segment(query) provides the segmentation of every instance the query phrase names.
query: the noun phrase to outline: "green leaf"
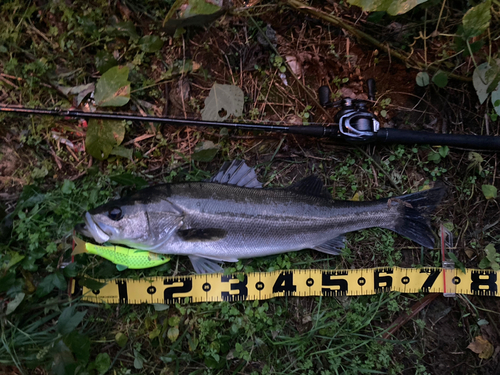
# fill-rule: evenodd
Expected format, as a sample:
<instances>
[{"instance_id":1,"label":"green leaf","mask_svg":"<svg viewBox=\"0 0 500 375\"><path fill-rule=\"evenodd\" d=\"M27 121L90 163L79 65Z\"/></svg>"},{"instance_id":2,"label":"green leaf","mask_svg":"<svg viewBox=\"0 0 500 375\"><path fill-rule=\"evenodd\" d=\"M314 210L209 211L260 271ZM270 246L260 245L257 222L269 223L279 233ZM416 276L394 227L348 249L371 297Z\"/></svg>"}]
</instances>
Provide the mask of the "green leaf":
<instances>
[{"instance_id":1,"label":"green leaf","mask_svg":"<svg viewBox=\"0 0 500 375\"><path fill-rule=\"evenodd\" d=\"M134 350L134 358L135 356L134 363L134 367L137 369L142 369L143 367L144 362L144 358L140 353L140 352L135 349Z\"/></svg>"},{"instance_id":2,"label":"green leaf","mask_svg":"<svg viewBox=\"0 0 500 375\"><path fill-rule=\"evenodd\" d=\"M487 259L491 262L496 262L496 257L497 255L495 246L491 243L490 243L484 249L487 255Z\"/></svg>"},{"instance_id":3,"label":"green leaf","mask_svg":"<svg viewBox=\"0 0 500 375\"><path fill-rule=\"evenodd\" d=\"M116 107L126 105L130 98L130 82L128 81L129 69L127 66L115 66L106 71L97 82L94 98L97 106L102 107L114 106Z\"/></svg>"},{"instance_id":4,"label":"green leaf","mask_svg":"<svg viewBox=\"0 0 500 375\"><path fill-rule=\"evenodd\" d=\"M488 268L490 265L490 261L486 258L484 258L479 262L478 267L482 269Z\"/></svg>"},{"instance_id":5,"label":"green leaf","mask_svg":"<svg viewBox=\"0 0 500 375\"><path fill-rule=\"evenodd\" d=\"M429 85L430 80L429 76L427 72L419 72L416 77L416 82L418 86L423 87Z\"/></svg>"},{"instance_id":6,"label":"green leaf","mask_svg":"<svg viewBox=\"0 0 500 375\"><path fill-rule=\"evenodd\" d=\"M29 255L23 259L22 263L21 263L24 270L28 271L33 272L37 271L38 267L35 263L36 262L36 258L33 256L31 255Z\"/></svg>"},{"instance_id":7,"label":"green leaf","mask_svg":"<svg viewBox=\"0 0 500 375\"><path fill-rule=\"evenodd\" d=\"M63 184L61 189L64 194L69 194L75 189L75 185L73 181L69 180L64 180Z\"/></svg>"},{"instance_id":8,"label":"green leaf","mask_svg":"<svg viewBox=\"0 0 500 375\"><path fill-rule=\"evenodd\" d=\"M463 26L463 35L466 39L481 35L489 26L490 22L491 16L490 10L491 4L489 0L486 1L470 9L464 16L462 20Z\"/></svg>"},{"instance_id":9,"label":"green leaf","mask_svg":"<svg viewBox=\"0 0 500 375\"><path fill-rule=\"evenodd\" d=\"M179 335L179 330L178 326L173 326L175 327L170 327L167 332L167 336L172 343L176 341Z\"/></svg>"},{"instance_id":10,"label":"green leaf","mask_svg":"<svg viewBox=\"0 0 500 375\"><path fill-rule=\"evenodd\" d=\"M6 315L8 315L15 311L16 308L21 304L24 299L25 295L25 293L21 292L19 293L17 293L14 299L8 303L6 310Z\"/></svg>"},{"instance_id":11,"label":"green leaf","mask_svg":"<svg viewBox=\"0 0 500 375\"><path fill-rule=\"evenodd\" d=\"M69 348L64 344L63 340L59 340L56 344L52 350L52 355L53 359L52 363L51 374L58 375L64 375L71 374L75 373L76 367L76 363L74 358Z\"/></svg>"},{"instance_id":12,"label":"green leaf","mask_svg":"<svg viewBox=\"0 0 500 375\"><path fill-rule=\"evenodd\" d=\"M438 149L439 155L443 158L444 158L448 155L449 151L449 147L447 146L443 146Z\"/></svg>"},{"instance_id":13,"label":"green leaf","mask_svg":"<svg viewBox=\"0 0 500 375\"><path fill-rule=\"evenodd\" d=\"M115 146L112 150L110 154L113 155L119 156L127 159L132 160L133 154L133 150L125 147L123 146Z\"/></svg>"},{"instance_id":14,"label":"green leaf","mask_svg":"<svg viewBox=\"0 0 500 375\"><path fill-rule=\"evenodd\" d=\"M1 269L5 272L16 264L23 260L25 257L25 256L13 251L14 252L9 252L10 258L8 261L3 263ZM1 278L0 280L1 282Z\"/></svg>"},{"instance_id":15,"label":"green leaf","mask_svg":"<svg viewBox=\"0 0 500 375\"><path fill-rule=\"evenodd\" d=\"M158 36L154 35L146 35L148 36L143 36L139 41L139 46L141 50L148 53L152 53L160 50L163 46L164 42Z\"/></svg>"},{"instance_id":16,"label":"green leaf","mask_svg":"<svg viewBox=\"0 0 500 375\"><path fill-rule=\"evenodd\" d=\"M64 309L59 318L56 329L59 334L64 335L69 334L74 331L81 322L85 316L88 310L82 311L75 311L75 305L68 307Z\"/></svg>"},{"instance_id":17,"label":"green leaf","mask_svg":"<svg viewBox=\"0 0 500 375\"><path fill-rule=\"evenodd\" d=\"M494 64L497 69L493 69L489 63L485 62L477 67L474 71L472 79L473 79L473 84L481 104L487 99L489 92L489 87L498 77L496 76L500 75L500 71L498 71L498 62ZM500 91L500 84L496 90L496 91ZM495 96L499 95L498 96L500 99L500 93L496 93ZM492 95L492 101L493 99L493 93Z\"/></svg>"},{"instance_id":18,"label":"green leaf","mask_svg":"<svg viewBox=\"0 0 500 375\"><path fill-rule=\"evenodd\" d=\"M55 276L54 274L50 274L44 278L39 284L36 290L36 295L39 297L43 297L48 294L53 290L55 286L54 283Z\"/></svg>"},{"instance_id":19,"label":"green leaf","mask_svg":"<svg viewBox=\"0 0 500 375\"><path fill-rule=\"evenodd\" d=\"M211 161L214 158L218 151L218 149L212 141L204 141L197 145L193 154L192 155L192 159L196 161L207 162Z\"/></svg>"},{"instance_id":20,"label":"green leaf","mask_svg":"<svg viewBox=\"0 0 500 375\"><path fill-rule=\"evenodd\" d=\"M203 121L224 121L231 115L237 117L241 116L244 105L244 95L242 90L238 86L219 84L215 83L210 91L209 95L205 100L205 107L201 112Z\"/></svg>"},{"instance_id":21,"label":"green leaf","mask_svg":"<svg viewBox=\"0 0 500 375\"><path fill-rule=\"evenodd\" d=\"M448 231L452 232L454 229L454 224L451 222L447 222L443 223L443 225Z\"/></svg>"},{"instance_id":22,"label":"green leaf","mask_svg":"<svg viewBox=\"0 0 500 375\"><path fill-rule=\"evenodd\" d=\"M124 334L120 332L118 332L115 336L115 340L120 347L123 348L126 344L128 340L128 337Z\"/></svg>"},{"instance_id":23,"label":"green leaf","mask_svg":"<svg viewBox=\"0 0 500 375\"><path fill-rule=\"evenodd\" d=\"M66 345L71 351L79 361L85 362L85 363L89 361L90 356L90 352L91 342L88 336L81 333L77 331L72 331L69 335L65 336L63 340Z\"/></svg>"},{"instance_id":24,"label":"green leaf","mask_svg":"<svg viewBox=\"0 0 500 375\"><path fill-rule=\"evenodd\" d=\"M121 185L126 186L134 186L138 189L141 189L145 187L149 186L148 182L141 177L133 175L132 173L128 172L119 175L115 175L110 177L111 180L116 182Z\"/></svg>"},{"instance_id":25,"label":"green leaf","mask_svg":"<svg viewBox=\"0 0 500 375\"><path fill-rule=\"evenodd\" d=\"M497 189L495 186L491 185L484 184L483 186L482 184L482 191L486 199L488 200L497 198Z\"/></svg>"},{"instance_id":26,"label":"green leaf","mask_svg":"<svg viewBox=\"0 0 500 375\"><path fill-rule=\"evenodd\" d=\"M156 312L157 311L164 311L169 309L171 305L163 304L154 303L153 306Z\"/></svg>"},{"instance_id":27,"label":"green leaf","mask_svg":"<svg viewBox=\"0 0 500 375\"><path fill-rule=\"evenodd\" d=\"M96 67L101 74L105 73L107 71L111 68L117 65L118 65L118 63L111 53L105 50L101 50L97 52L95 59L95 63Z\"/></svg>"},{"instance_id":28,"label":"green leaf","mask_svg":"<svg viewBox=\"0 0 500 375\"><path fill-rule=\"evenodd\" d=\"M212 14L220 10L222 3L220 0L220 5L216 5L217 0L212 1L204 0L188 0L187 5L181 13L181 18L186 18L197 15L207 15Z\"/></svg>"},{"instance_id":29,"label":"green leaf","mask_svg":"<svg viewBox=\"0 0 500 375\"><path fill-rule=\"evenodd\" d=\"M106 28L106 32L111 36L122 36L129 37L133 41L139 39L134 23L131 21L119 22L115 22L113 25Z\"/></svg>"},{"instance_id":30,"label":"green leaf","mask_svg":"<svg viewBox=\"0 0 500 375\"><path fill-rule=\"evenodd\" d=\"M438 70L434 75L432 79L433 83L437 86L441 88L447 87L446 86L448 82L448 77L446 73L440 70Z\"/></svg>"},{"instance_id":31,"label":"green leaf","mask_svg":"<svg viewBox=\"0 0 500 375\"><path fill-rule=\"evenodd\" d=\"M385 11L391 15L396 15L405 13L412 9L416 6L427 1L428 0L379 0L375 1L371 0L347 0L351 5L355 5L362 8L364 12L365 11L370 12L374 12Z\"/></svg>"},{"instance_id":32,"label":"green leaf","mask_svg":"<svg viewBox=\"0 0 500 375\"><path fill-rule=\"evenodd\" d=\"M448 255L450 259L454 262L456 267L457 267L464 273L466 273L466 269L463 263L460 261L459 260L454 253L450 252L448 252Z\"/></svg>"},{"instance_id":33,"label":"green leaf","mask_svg":"<svg viewBox=\"0 0 500 375\"><path fill-rule=\"evenodd\" d=\"M88 124L86 139L86 150L94 157L100 160L106 159L112 151L114 147L122 142L125 134L125 126L124 121L116 121L97 119L91 119Z\"/></svg>"},{"instance_id":34,"label":"green leaf","mask_svg":"<svg viewBox=\"0 0 500 375\"><path fill-rule=\"evenodd\" d=\"M64 290L67 288L67 284L65 279L63 275L59 272L55 272L53 281L54 286L60 290Z\"/></svg>"},{"instance_id":35,"label":"green leaf","mask_svg":"<svg viewBox=\"0 0 500 375\"><path fill-rule=\"evenodd\" d=\"M83 278L79 278L78 283L79 285L87 288L93 290L98 290L105 286L107 284L98 281L94 279L82 277Z\"/></svg>"},{"instance_id":36,"label":"green leaf","mask_svg":"<svg viewBox=\"0 0 500 375\"><path fill-rule=\"evenodd\" d=\"M64 267L63 272L64 276L68 278L73 278L77 276L78 274L78 267L76 262L73 262Z\"/></svg>"},{"instance_id":37,"label":"green leaf","mask_svg":"<svg viewBox=\"0 0 500 375\"><path fill-rule=\"evenodd\" d=\"M499 85L496 90L491 93L491 101L494 108L497 114L500 115L500 85Z\"/></svg>"},{"instance_id":38,"label":"green leaf","mask_svg":"<svg viewBox=\"0 0 500 375\"><path fill-rule=\"evenodd\" d=\"M436 164L438 164L441 160L441 155L437 152L433 152L429 154L427 158L429 160L427 161L432 161Z\"/></svg>"},{"instance_id":39,"label":"green leaf","mask_svg":"<svg viewBox=\"0 0 500 375\"><path fill-rule=\"evenodd\" d=\"M378 24L380 23L383 18L386 14L386 12L384 11L377 11L368 15L367 20L367 22Z\"/></svg>"},{"instance_id":40,"label":"green leaf","mask_svg":"<svg viewBox=\"0 0 500 375\"><path fill-rule=\"evenodd\" d=\"M103 374L108 370L111 365L111 359L108 353L99 353L96 358L95 363L95 369L100 373L98 374Z\"/></svg>"}]
</instances>

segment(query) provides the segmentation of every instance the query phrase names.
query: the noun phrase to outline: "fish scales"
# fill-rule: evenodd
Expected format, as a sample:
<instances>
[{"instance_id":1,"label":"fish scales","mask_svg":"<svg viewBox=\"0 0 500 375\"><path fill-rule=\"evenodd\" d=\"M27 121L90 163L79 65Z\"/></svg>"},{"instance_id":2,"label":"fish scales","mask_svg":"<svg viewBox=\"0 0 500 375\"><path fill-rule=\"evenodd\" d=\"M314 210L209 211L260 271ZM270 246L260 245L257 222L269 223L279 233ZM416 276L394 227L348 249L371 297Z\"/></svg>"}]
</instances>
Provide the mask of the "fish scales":
<instances>
[{"instance_id":1,"label":"fish scales","mask_svg":"<svg viewBox=\"0 0 500 375\"><path fill-rule=\"evenodd\" d=\"M326 193L319 178L310 176L284 189L263 189L254 171L242 162L225 163L220 171L207 182L193 182L161 185L144 189L124 198L109 202L86 213L85 224L78 228L80 232L100 243L107 241L157 253L188 255L197 272L219 272L223 270L214 261L225 261L234 262L241 259L270 255L310 248L337 256L344 246L344 233L372 227L387 228L407 237L423 246L430 248L434 247L434 235L431 230L429 216L445 194L444 186L399 197L366 202L336 201Z\"/></svg>"},{"instance_id":2,"label":"fish scales","mask_svg":"<svg viewBox=\"0 0 500 375\"><path fill-rule=\"evenodd\" d=\"M300 195L290 191L282 190L252 189L208 183L189 183L171 187L171 201L185 213L184 223L187 227L200 228L208 228L218 226L227 230L227 236L215 242L191 242L187 244L182 239L174 238L166 250L171 253L188 255L194 253L215 259L238 259L270 255L283 252L284 247L290 251L313 247L323 243L344 233L373 226L394 227L398 216L397 207L388 208L387 202L368 202L363 205L349 202L328 200L324 198ZM190 192L186 197L185 190Z\"/></svg>"}]
</instances>

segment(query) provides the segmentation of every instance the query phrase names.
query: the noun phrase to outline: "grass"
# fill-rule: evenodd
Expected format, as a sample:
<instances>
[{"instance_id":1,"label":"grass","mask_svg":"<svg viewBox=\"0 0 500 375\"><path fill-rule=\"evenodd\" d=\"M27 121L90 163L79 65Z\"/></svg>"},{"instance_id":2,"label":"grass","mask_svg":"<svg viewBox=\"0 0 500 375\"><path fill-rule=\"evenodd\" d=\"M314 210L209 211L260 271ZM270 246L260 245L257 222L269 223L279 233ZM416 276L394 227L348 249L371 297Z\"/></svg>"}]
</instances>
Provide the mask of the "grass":
<instances>
[{"instance_id":1,"label":"grass","mask_svg":"<svg viewBox=\"0 0 500 375\"><path fill-rule=\"evenodd\" d=\"M173 257L171 262L151 270L119 272L113 264L96 256L82 255L69 265L72 229L86 210L150 184L205 180L226 160L244 159L254 167L265 187L284 187L312 173L319 175L334 199L372 200L412 192L439 180L447 184L451 194L436 213L435 223L450 222L456 239L455 256L470 269L486 258L485 246L500 243L498 200L484 198L482 185L498 185L498 154L429 147L361 145L353 147L322 139L227 130L162 127L149 124L125 123L125 136L120 146L126 149L101 161L80 150L85 143L86 123L68 119L0 115L0 372L30 374L358 374L416 374L477 372L493 374L498 364L496 357L483 360L466 348L475 336L482 335L496 348L500 343L496 312L500 307L496 299L464 296L448 299L440 297L387 338L383 338L397 318L413 311L423 296L394 293L357 297L286 297L264 301L128 306L92 305L67 297L68 280L80 274L106 278L188 274L193 271L186 257ZM190 28L169 37L160 26L173 2L143 2L141 6L125 1L114 4L104 1L53 2L38 6L21 0L14 0L0 7L0 103L15 105L69 108L77 96L64 94L60 87L74 87L95 82L110 66L130 64L131 102L116 111L198 118L212 83L236 84L245 92L244 118L269 121L303 122L332 121L314 103L318 86L328 84L337 99L343 86L362 96L364 79L375 76L382 99L375 107L383 124L415 129L444 130L459 133L481 133L486 128L483 115L492 111L478 105L475 92L466 83L451 80L444 89L431 86L414 93L415 72L351 40L326 23L319 23L280 3L258 4L248 10L227 14L205 28ZM398 265L407 267L440 265L439 250L423 251L412 242L384 229L374 229L348 234L348 246L339 258L307 250L224 265L228 273L297 268L356 268ZM403 43L416 36L415 55L425 45L418 37L424 11L430 28L440 20L442 34L426 44L428 61L438 61L452 43L448 36L461 21L459 12L445 6L446 18L440 18L441 5L430 4L425 11L417 9L396 20L413 25ZM361 20L356 26L383 41L391 17L374 24L354 7L337 6L343 20ZM286 70L287 86L279 76L288 55L296 56L304 71L297 81ZM257 43L258 30L269 24L278 36L276 51ZM201 161L192 155L208 140L218 148L213 160ZM181 77L190 83L190 97L180 106L174 92ZM142 36L159 36L164 45L151 53ZM452 62L463 76L473 74L464 68L465 57L458 53ZM499 135L499 125L490 116L489 133ZM74 148L53 136L57 135L74 143ZM486 51L477 50L474 58L483 59ZM402 41L388 40L397 49ZM331 8L313 3L330 14ZM492 22L492 38L499 32Z\"/></svg>"}]
</instances>

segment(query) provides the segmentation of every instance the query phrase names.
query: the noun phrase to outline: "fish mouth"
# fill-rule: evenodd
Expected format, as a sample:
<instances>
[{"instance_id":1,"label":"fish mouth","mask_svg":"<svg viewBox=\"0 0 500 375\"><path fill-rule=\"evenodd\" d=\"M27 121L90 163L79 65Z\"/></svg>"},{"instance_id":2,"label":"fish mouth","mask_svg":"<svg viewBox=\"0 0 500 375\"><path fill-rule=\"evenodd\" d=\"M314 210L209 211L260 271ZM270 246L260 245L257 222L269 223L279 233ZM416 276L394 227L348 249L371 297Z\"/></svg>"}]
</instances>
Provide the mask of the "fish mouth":
<instances>
[{"instance_id":1,"label":"fish mouth","mask_svg":"<svg viewBox=\"0 0 500 375\"><path fill-rule=\"evenodd\" d=\"M89 212L86 212L85 217L85 224L76 225L75 229L85 236L90 238L94 238L95 242L102 243L107 242L111 237L100 227L98 223L93 220Z\"/></svg>"}]
</instances>

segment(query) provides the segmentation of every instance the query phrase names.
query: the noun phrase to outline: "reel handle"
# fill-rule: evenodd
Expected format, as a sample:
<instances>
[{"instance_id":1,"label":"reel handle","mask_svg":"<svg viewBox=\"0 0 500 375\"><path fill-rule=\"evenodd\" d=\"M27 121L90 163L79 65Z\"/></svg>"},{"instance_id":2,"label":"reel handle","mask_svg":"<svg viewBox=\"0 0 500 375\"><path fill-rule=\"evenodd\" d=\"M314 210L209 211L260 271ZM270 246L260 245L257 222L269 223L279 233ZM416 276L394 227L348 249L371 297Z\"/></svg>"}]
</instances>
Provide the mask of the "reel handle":
<instances>
[{"instance_id":1,"label":"reel handle","mask_svg":"<svg viewBox=\"0 0 500 375\"><path fill-rule=\"evenodd\" d=\"M329 87L325 85L326 86L321 86L318 90L318 100L321 106L325 108L333 106L333 103L331 103L330 98L331 91L330 91Z\"/></svg>"},{"instance_id":2,"label":"reel handle","mask_svg":"<svg viewBox=\"0 0 500 375\"><path fill-rule=\"evenodd\" d=\"M376 100L375 99L376 91L376 83L374 79L372 78L371 78L367 80L368 94L368 99L372 101Z\"/></svg>"}]
</instances>

